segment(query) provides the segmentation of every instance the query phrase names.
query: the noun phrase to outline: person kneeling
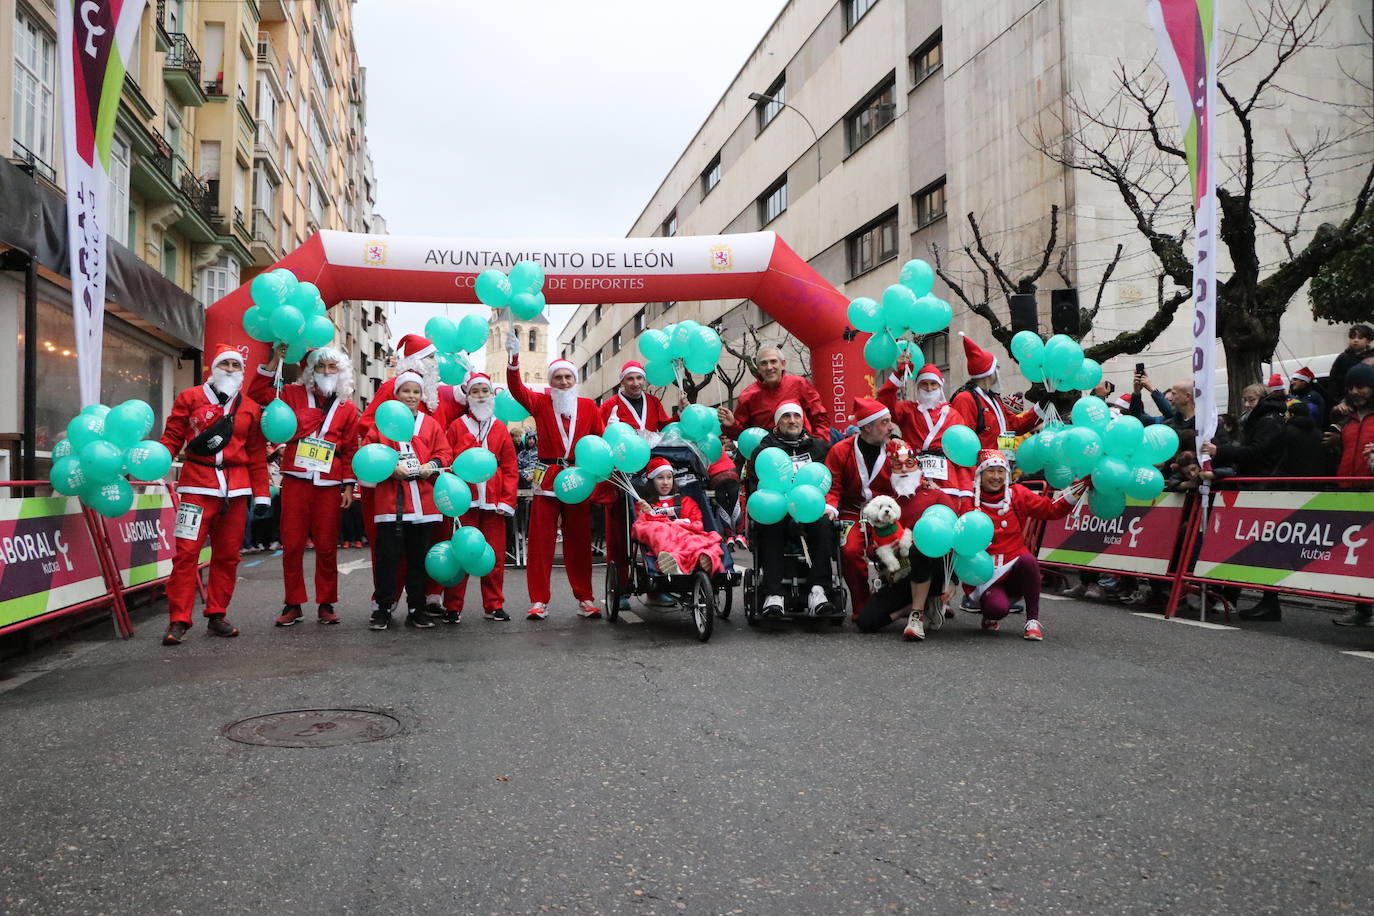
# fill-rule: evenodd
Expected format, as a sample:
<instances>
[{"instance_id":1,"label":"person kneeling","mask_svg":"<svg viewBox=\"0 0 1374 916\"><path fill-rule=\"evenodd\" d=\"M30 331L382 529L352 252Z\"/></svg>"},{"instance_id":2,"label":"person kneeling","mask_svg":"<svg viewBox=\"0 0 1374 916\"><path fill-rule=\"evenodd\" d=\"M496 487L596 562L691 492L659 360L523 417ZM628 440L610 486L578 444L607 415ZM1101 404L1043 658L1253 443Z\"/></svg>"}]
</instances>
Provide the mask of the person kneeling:
<instances>
[{"instance_id":1,"label":"person kneeling","mask_svg":"<svg viewBox=\"0 0 1374 916\"><path fill-rule=\"evenodd\" d=\"M630 531L635 539L646 546L649 553L655 557L659 570L666 575L689 574L698 568L709 575L723 570L723 555L720 534L704 530L701 511L694 500L684 497L677 488L673 468L665 458L654 458L647 468L648 498L637 501L638 515Z\"/></svg>"}]
</instances>

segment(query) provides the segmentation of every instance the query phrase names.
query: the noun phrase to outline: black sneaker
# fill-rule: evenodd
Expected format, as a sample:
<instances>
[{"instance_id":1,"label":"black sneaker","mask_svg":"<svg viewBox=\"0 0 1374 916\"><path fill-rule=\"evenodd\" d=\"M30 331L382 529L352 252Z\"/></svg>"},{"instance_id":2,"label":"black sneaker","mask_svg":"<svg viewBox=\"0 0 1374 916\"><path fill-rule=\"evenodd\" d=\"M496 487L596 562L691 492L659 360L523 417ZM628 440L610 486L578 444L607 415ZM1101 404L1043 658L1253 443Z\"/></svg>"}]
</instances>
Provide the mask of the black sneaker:
<instances>
[{"instance_id":1,"label":"black sneaker","mask_svg":"<svg viewBox=\"0 0 1374 916\"><path fill-rule=\"evenodd\" d=\"M229 638L239 636L239 630L228 622L225 616L221 614L212 616L207 619L207 629L210 634L215 636Z\"/></svg>"},{"instance_id":2,"label":"black sneaker","mask_svg":"<svg viewBox=\"0 0 1374 916\"><path fill-rule=\"evenodd\" d=\"M369 627L370 630L387 630L391 621L391 614L389 610L379 609L373 611L370 618Z\"/></svg>"},{"instance_id":3,"label":"black sneaker","mask_svg":"<svg viewBox=\"0 0 1374 916\"><path fill-rule=\"evenodd\" d=\"M167 628L164 634L162 642L163 646L174 646L182 643L189 628L188 624L181 622L172 622Z\"/></svg>"},{"instance_id":4,"label":"black sneaker","mask_svg":"<svg viewBox=\"0 0 1374 916\"><path fill-rule=\"evenodd\" d=\"M404 625L408 628L433 628L435 625L434 621L429 615L422 611L412 611L407 614Z\"/></svg>"},{"instance_id":5,"label":"black sneaker","mask_svg":"<svg viewBox=\"0 0 1374 916\"><path fill-rule=\"evenodd\" d=\"M462 615L462 611L445 611L441 622L447 625L456 625L461 623Z\"/></svg>"},{"instance_id":6,"label":"black sneaker","mask_svg":"<svg viewBox=\"0 0 1374 916\"><path fill-rule=\"evenodd\" d=\"M484 612L484 619L491 621L497 621L506 622L511 619L507 613L501 608L496 609Z\"/></svg>"}]
</instances>

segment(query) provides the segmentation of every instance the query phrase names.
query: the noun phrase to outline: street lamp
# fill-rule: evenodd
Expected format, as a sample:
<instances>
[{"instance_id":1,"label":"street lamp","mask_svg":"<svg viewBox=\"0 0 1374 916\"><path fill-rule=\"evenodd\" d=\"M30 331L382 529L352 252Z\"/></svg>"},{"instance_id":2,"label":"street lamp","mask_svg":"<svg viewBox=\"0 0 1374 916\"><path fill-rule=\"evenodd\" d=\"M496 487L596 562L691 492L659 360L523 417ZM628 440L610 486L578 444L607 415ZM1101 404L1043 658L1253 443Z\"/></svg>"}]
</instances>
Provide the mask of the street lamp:
<instances>
[{"instance_id":1,"label":"street lamp","mask_svg":"<svg viewBox=\"0 0 1374 916\"><path fill-rule=\"evenodd\" d=\"M813 135L817 151L817 184L819 185L822 175L821 150L819 135L807 117L798 109L788 103L773 96L752 91L747 97L751 100L761 103L776 103L782 107L790 109L799 115Z\"/></svg>"}]
</instances>

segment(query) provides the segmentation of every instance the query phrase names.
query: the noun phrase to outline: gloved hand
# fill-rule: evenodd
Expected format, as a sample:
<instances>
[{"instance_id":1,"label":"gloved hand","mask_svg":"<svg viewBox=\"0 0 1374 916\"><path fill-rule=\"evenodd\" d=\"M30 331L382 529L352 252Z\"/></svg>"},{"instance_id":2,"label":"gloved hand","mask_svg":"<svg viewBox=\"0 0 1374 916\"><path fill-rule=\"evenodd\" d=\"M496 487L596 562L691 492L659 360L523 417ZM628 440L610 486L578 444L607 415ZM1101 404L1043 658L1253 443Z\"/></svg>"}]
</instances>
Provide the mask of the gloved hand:
<instances>
[{"instance_id":1,"label":"gloved hand","mask_svg":"<svg viewBox=\"0 0 1374 916\"><path fill-rule=\"evenodd\" d=\"M519 338L514 331L508 331L505 343L505 347L507 352L513 361L519 356L520 350L520 345Z\"/></svg>"},{"instance_id":2,"label":"gloved hand","mask_svg":"<svg viewBox=\"0 0 1374 916\"><path fill-rule=\"evenodd\" d=\"M270 503L254 503L252 511L252 518L255 520L261 520L269 518L272 513L272 507Z\"/></svg>"},{"instance_id":3,"label":"gloved hand","mask_svg":"<svg viewBox=\"0 0 1374 916\"><path fill-rule=\"evenodd\" d=\"M828 519L834 521L838 516L838 510L833 506L827 504L824 511L824 516Z\"/></svg>"}]
</instances>

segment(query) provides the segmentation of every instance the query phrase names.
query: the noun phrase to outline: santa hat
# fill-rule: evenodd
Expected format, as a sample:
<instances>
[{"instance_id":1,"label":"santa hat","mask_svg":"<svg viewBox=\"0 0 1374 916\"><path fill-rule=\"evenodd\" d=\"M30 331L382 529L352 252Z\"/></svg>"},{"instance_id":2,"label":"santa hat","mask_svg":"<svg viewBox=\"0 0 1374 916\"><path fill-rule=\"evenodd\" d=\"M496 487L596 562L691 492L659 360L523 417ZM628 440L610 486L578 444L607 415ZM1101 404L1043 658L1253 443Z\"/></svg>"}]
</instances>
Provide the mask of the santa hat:
<instances>
[{"instance_id":1,"label":"santa hat","mask_svg":"<svg viewBox=\"0 0 1374 916\"><path fill-rule=\"evenodd\" d=\"M1124 411L1128 411L1131 405L1132 393L1124 393L1111 400L1109 404Z\"/></svg>"},{"instance_id":2,"label":"santa hat","mask_svg":"<svg viewBox=\"0 0 1374 916\"><path fill-rule=\"evenodd\" d=\"M891 417L891 411L880 402L875 399L856 397L854 401L854 411L853 415L855 425L862 427L885 417Z\"/></svg>"},{"instance_id":3,"label":"santa hat","mask_svg":"<svg viewBox=\"0 0 1374 916\"><path fill-rule=\"evenodd\" d=\"M492 383L490 376L482 372L473 372L463 381L461 388L465 394L473 384L477 382L483 382L494 391L495 389Z\"/></svg>"},{"instance_id":4,"label":"santa hat","mask_svg":"<svg viewBox=\"0 0 1374 916\"><path fill-rule=\"evenodd\" d=\"M804 413L800 405L797 402L791 401L780 403L776 409L774 415L774 420L775 424L781 421L781 418L788 413L795 413L804 417Z\"/></svg>"},{"instance_id":5,"label":"santa hat","mask_svg":"<svg viewBox=\"0 0 1374 916\"><path fill-rule=\"evenodd\" d=\"M626 362L622 367L620 372L619 379L623 381L628 375L637 374L641 376L645 376L645 370L643 365L637 361L632 360Z\"/></svg>"},{"instance_id":6,"label":"santa hat","mask_svg":"<svg viewBox=\"0 0 1374 916\"><path fill-rule=\"evenodd\" d=\"M1301 380L1309 384L1315 383L1316 379L1315 373L1309 368L1304 366L1295 371L1292 375L1292 380Z\"/></svg>"},{"instance_id":7,"label":"santa hat","mask_svg":"<svg viewBox=\"0 0 1374 916\"><path fill-rule=\"evenodd\" d=\"M1009 463L1004 453L997 449L981 449L978 454L975 470L975 476L979 475L988 468L1001 468L1009 471Z\"/></svg>"},{"instance_id":8,"label":"santa hat","mask_svg":"<svg viewBox=\"0 0 1374 916\"><path fill-rule=\"evenodd\" d=\"M660 457L654 457L648 464L645 470L645 476L646 480L652 480L666 470L669 474L673 474L673 466L667 459Z\"/></svg>"},{"instance_id":9,"label":"santa hat","mask_svg":"<svg viewBox=\"0 0 1374 916\"><path fill-rule=\"evenodd\" d=\"M960 332L967 364L969 379L983 378L992 375L997 369L997 358L983 349L970 338Z\"/></svg>"},{"instance_id":10,"label":"santa hat","mask_svg":"<svg viewBox=\"0 0 1374 916\"><path fill-rule=\"evenodd\" d=\"M1267 388L1269 392L1281 392L1285 391L1287 387L1279 373L1273 373L1269 378L1267 384Z\"/></svg>"},{"instance_id":11,"label":"santa hat","mask_svg":"<svg viewBox=\"0 0 1374 916\"><path fill-rule=\"evenodd\" d=\"M944 379L941 370L935 364L926 364L919 372L916 378L918 383L923 380L931 380L937 382L943 389L944 385Z\"/></svg>"},{"instance_id":12,"label":"santa hat","mask_svg":"<svg viewBox=\"0 0 1374 916\"><path fill-rule=\"evenodd\" d=\"M405 370L394 376L394 382L393 391L398 391L401 386L407 382L413 382L424 389L424 379L419 373L413 370Z\"/></svg>"},{"instance_id":13,"label":"santa hat","mask_svg":"<svg viewBox=\"0 0 1374 916\"><path fill-rule=\"evenodd\" d=\"M570 360L559 358L550 362L548 366L548 377L550 380L556 371L564 369L570 371L573 375L575 379L579 376L575 366Z\"/></svg>"},{"instance_id":14,"label":"santa hat","mask_svg":"<svg viewBox=\"0 0 1374 916\"><path fill-rule=\"evenodd\" d=\"M407 334L402 337L398 343L397 348L399 357L417 359L435 354L436 348L431 341L417 334Z\"/></svg>"},{"instance_id":15,"label":"santa hat","mask_svg":"<svg viewBox=\"0 0 1374 916\"><path fill-rule=\"evenodd\" d=\"M243 355L238 349L227 344L217 344L213 350L213 356L208 365L209 369L214 369L219 363L227 359L231 359L236 360L242 363L244 359Z\"/></svg>"}]
</instances>

